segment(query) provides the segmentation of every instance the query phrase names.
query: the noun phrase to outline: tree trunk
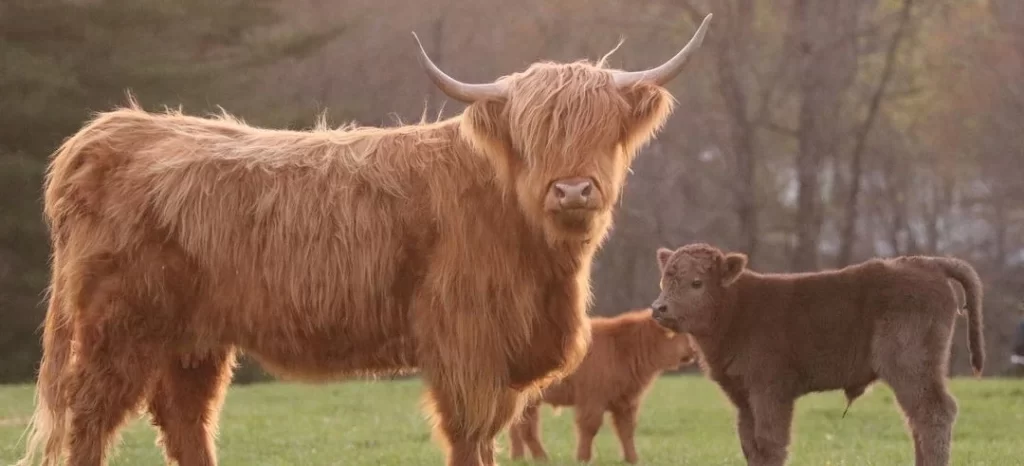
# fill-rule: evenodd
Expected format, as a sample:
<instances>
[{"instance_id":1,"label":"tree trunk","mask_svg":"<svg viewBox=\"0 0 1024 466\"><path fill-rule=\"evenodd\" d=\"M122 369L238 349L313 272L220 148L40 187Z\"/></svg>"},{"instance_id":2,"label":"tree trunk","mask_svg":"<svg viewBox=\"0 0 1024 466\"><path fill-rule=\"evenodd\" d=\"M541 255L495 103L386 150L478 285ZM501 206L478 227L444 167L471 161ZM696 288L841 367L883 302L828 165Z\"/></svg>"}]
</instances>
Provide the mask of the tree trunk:
<instances>
[{"instance_id":1,"label":"tree trunk","mask_svg":"<svg viewBox=\"0 0 1024 466\"><path fill-rule=\"evenodd\" d=\"M738 66L744 62L743 52L749 44L749 35L753 25L754 13L754 4L752 0L738 0L732 13L725 18L723 31L717 35L715 58L719 81L718 89L724 101L729 117L729 130L734 166L734 180L735 211L738 221L741 246L752 262L756 256L759 243L759 230L758 209L756 201L756 159L755 150L756 128L748 114L749 99L740 79Z\"/></svg>"},{"instance_id":2,"label":"tree trunk","mask_svg":"<svg viewBox=\"0 0 1024 466\"><path fill-rule=\"evenodd\" d=\"M791 266L794 271L805 271L818 269L820 234L823 221L820 176L825 160L833 154L839 141L837 116L840 115L842 93L852 82L857 64L853 31L857 22L857 2L837 0L795 0L792 23L798 32L798 46L803 58L798 84L800 99L797 135L798 151L796 162L797 185L796 244ZM835 38L848 36L849 40L835 42ZM827 44L827 49L819 44Z\"/></svg>"},{"instance_id":3,"label":"tree trunk","mask_svg":"<svg viewBox=\"0 0 1024 466\"><path fill-rule=\"evenodd\" d=\"M859 126L851 155L849 171L850 180L845 205L840 235L840 247L836 262L837 267L842 267L850 264L853 259L853 250L857 239L856 228L859 218L858 206L863 173L863 156L866 146L868 135L879 112L885 90L894 73L898 49L904 37L911 16L912 0L904 0L901 12L901 18L889 44L879 82L871 98L867 114L863 123Z\"/></svg>"}]
</instances>

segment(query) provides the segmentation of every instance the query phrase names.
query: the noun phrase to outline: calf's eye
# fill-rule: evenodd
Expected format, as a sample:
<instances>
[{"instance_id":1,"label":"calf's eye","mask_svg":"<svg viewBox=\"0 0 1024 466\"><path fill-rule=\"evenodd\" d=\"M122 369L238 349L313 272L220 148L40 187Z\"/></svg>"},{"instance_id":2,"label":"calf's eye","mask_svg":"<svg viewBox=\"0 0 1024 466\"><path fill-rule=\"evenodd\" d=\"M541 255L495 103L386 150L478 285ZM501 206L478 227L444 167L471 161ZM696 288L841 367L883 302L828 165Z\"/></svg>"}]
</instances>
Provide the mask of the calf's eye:
<instances>
[{"instance_id":1,"label":"calf's eye","mask_svg":"<svg viewBox=\"0 0 1024 466\"><path fill-rule=\"evenodd\" d=\"M691 283L691 287L695 289L698 289L702 287L702 281L699 279L694 279Z\"/></svg>"}]
</instances>

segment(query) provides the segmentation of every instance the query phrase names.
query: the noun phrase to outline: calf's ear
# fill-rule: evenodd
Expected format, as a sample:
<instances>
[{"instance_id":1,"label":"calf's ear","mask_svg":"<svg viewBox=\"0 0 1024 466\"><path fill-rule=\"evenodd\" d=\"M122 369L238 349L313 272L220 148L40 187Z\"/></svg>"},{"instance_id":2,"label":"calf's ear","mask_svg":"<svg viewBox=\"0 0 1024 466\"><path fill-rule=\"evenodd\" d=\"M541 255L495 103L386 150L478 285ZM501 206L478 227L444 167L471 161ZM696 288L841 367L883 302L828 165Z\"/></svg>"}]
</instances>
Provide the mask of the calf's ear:
<instances>
[{"instance_id":1,"label":"calf's ear","mask_svg":"<svg viewBox=\"0 0 1024 466\"><path fill-rule=\"evenodd\" d=\"M669 260L674 252L667 248L662 247L657 250L657 258L660 272L664 272Z\"/></svg>"},{"instance_id":2,"label":"calf's ear","mask_svg":"<svg viewBox=\"0 0 1024 466\"><path fill-rule=\"evenodd\" d=\"M741 274L747 263L747 256L741 253L729 253L724 260L721 277L723 286L727 286L733 283Z\"/></svg>"}]
</instances>

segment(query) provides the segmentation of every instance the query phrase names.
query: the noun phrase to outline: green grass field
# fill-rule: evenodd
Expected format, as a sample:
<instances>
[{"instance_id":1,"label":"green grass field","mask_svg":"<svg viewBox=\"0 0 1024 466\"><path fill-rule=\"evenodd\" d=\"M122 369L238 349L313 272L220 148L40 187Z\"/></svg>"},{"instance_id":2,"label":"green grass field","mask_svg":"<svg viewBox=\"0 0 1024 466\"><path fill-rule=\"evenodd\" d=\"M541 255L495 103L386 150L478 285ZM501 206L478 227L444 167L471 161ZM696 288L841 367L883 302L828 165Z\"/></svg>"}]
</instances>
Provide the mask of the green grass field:
<instances>
[{"instance_id":1,"label":"green grass field","mask_svg":"<svg viewBox=\"0 0 1024 466\"><path fill-rule=\"evenodd\" d=\"M419 408L421 381L350 382L319 386L277 383L234 387L229 393L221 421L219 456L221 465L443 465L440 451L431 441L427 425ZM698 376L678 376L659 379L643 406L636 440L643 465L744 465L733 428L732 410L713 384ZM790 465L888 465L913 464L912 446L888 388L878 384L853 406L844 420L841 415L846 402L840 392L808 396L798 402ZM952 382L952 391L959 401L961 414L954 432L953 465L1024 465L1024 380L984 380L957 379ZM10 465L21 455L24 443L19 441L32 408L32 386L0 386L0 465ZM124 429L123 440L110 465L163 465L152 430L143 418ZM542 428L545 443L554 465L574 464L575 443L570 410L557 417L546 406ZM597 438L594 465L621 464L617 441L608 419ZM508 461L506 437L502 435L499 462L505 465L520 464Z\"/></svg>"}]
</instances>

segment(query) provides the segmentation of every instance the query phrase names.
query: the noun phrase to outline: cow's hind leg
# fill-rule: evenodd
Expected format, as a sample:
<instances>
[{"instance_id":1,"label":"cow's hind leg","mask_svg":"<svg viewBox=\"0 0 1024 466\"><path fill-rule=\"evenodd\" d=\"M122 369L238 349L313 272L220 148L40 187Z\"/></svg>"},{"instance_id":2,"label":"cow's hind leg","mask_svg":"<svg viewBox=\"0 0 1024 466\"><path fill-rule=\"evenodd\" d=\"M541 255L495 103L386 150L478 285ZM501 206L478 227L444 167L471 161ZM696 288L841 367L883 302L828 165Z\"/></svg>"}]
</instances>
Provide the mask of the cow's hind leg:
<instances>
[{"instance_id":1,"label":"cow's hind leg","mask_svg":"<svg viewBox=\"0 0 1024 466\"><path fill-rule=\"evenodd\" d=\"M117 438L117 432L132 412L142 403L146 389L151 379L154 352L151 343L141 341L138 337L124 333L127 326L115 319L131 314L122 313L119 305L112 304L107 308L89 314L110 317L97 322L82 322L76 329L76 355L68 380L68 393L70 418L69 449L69 466L100 466L106 464L107 452Z\"/></svg>"},{"instance_id":2,"label":"cow's hind leg","mask_svg":"<svg viewBox=\"0 0 1024 466\"><path fill-rule=\"evenodd\" d=\"M229 348L219 348L189 355L170 354L164 358L163 365L158 373L149 403L149 409L153 424L161 430L158 442L163 448L167 464L176 464L182 466L216 466L215 438L219 414L231 377L234 364L234 350Z\"/></svg>"}]
</instances>

